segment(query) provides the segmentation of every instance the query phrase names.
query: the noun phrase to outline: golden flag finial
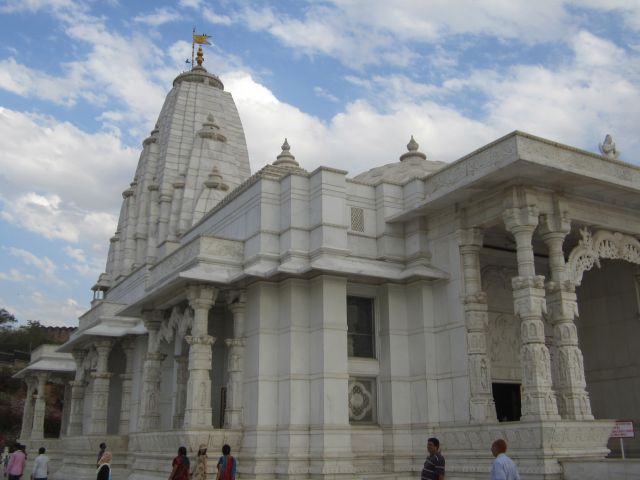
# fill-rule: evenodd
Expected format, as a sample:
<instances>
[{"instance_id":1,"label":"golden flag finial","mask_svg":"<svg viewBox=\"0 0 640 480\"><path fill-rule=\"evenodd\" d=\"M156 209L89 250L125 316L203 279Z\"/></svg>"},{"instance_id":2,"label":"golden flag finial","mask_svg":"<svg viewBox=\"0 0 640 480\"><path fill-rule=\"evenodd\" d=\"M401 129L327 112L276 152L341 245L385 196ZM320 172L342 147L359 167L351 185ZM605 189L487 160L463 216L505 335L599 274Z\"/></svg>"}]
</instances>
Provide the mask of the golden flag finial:
<instances>
[{"instance_id":1,"label":"golden flag finial","mask_svg":"<svg viewBox=\"0 0 640 480\"><path fill-rule=\"evenodd\" d=\"M199 66L201 67L204 60L203 55L203 51L201 46L199 46L196 57L196 61L198 65Z\"/></svg>"},{"instance_id":2,"label":"golden flag finial","mask_svg":"<svg viewBox=\"0 0 640 480\"><path fill-rule=\"evenodd\" d=\"M191 64L193 69L194 63L194 48L195 44L204 45L212 45L208 40L210 36L206 34L195 34L195 25L192 32L192 55ZM199 47L197 57L197 62L198 66L202 66L203 58L203 52L201 47Z\"/></svg>"}]
</instances>

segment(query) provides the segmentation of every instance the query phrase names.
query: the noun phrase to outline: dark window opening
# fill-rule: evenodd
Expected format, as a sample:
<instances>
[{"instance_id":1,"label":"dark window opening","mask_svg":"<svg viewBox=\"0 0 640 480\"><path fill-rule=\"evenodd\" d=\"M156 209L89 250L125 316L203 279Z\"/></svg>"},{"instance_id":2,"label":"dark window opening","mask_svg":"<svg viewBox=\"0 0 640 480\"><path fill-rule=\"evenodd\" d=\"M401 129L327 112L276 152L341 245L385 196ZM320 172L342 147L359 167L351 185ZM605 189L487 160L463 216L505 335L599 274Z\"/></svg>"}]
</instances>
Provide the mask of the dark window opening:
<instances>
[{"instance_id":1,"label":"dark window opening","mask_svg":"<svg viewBox=\"0 0 640 480\"><path fill-rule=\"evenodd\" d=\"M520 393L521 385L517 383L493 383L492 386L493 398L495 403L497 418L499 422L510 421L519 421L521 416L521 400Z\"/></svg>"},{"instance_id":2,"label":"dark window opening","mask_svg":"<svg viewBox=\"0 0 640 480\"><path fill-rule=\"evenodd\" d=\"M349 356L356 357L375 358L374 316L374 300L370 298L347 296L348 353Z\"/></svg>"}]
</instances>

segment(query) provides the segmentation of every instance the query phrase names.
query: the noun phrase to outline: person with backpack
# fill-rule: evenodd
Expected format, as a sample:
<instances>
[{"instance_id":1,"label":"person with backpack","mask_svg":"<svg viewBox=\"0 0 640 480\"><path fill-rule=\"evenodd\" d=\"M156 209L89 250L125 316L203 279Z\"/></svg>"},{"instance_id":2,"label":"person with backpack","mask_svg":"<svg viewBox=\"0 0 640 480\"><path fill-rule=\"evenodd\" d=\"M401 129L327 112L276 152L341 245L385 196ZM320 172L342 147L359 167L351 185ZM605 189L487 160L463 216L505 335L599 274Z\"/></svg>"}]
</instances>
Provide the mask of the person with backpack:
<instances>
[{"instance_id":1,"label":"person with backpack","mask_svg":"<svg viewBox=\"0 0 640 480\"><path fill-rule=\"evenodd\" d=\"M222 448L223 456L220 457L217 466L217 475L216 480L236 480L237 463L236 459L230 455L231 449L229 445L225 444Z\"/></svg>"}]
</instances>

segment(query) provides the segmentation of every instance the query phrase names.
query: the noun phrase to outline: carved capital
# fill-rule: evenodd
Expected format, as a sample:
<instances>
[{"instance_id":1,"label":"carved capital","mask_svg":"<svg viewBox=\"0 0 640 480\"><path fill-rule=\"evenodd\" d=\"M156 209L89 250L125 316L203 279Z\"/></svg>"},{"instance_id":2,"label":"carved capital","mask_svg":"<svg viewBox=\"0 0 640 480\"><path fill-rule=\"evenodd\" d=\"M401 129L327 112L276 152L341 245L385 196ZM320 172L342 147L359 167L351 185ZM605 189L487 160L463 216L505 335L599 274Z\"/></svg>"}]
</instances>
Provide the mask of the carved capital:
<instances>
[{"instance_id":1,"label":"carved capital","mask_svg":"<svg viewBox=\"0 0 640 480\"><path fill-rule=\"evenodd\" d=\"M145 356L145 360L153 361L157 362L161 362L166 358L166 354L158 352L148 352Z\"/></svg>"},{"instance_id":2,"label":"carved capital","mask_svg":"<svg viewBox=\"0 0 640 480\"><path fill-rule=\"evenodd\" d=\"M545 276L518 276L513 278L512 279L512 287L514 291L525 288L529 288L544 289L545 283L544 285Z\"/></svg>"},{"instance_id":3,"label":"carved capital","mask_svg":"<svg viewBox=\"0 0 640 480\"><path fill-rule=\"evenodd\" d=\"M239 290L228 290L225 295L225 299L228 306L231 308L232 305L244 305L246 302L246 290L243 289Z\"/></svg>"},{"instance_id":4,"label":"carved capital","mask_svg":"<svg viewBox=\"0 0 640 480\"><path fill-rule=\"evenodd\" d=\"M486 332L487 327L488 323L488 313L485 309L484 311L467 311L465 315L465 319L466 327L469 332Z\"/></svg>"},{"instance_id":5,"label":"carved capital","mask_svg":"<svg viewBox=\"0 0 640 480\"><path fill-rule=\"evenodd\" d=\"M84 360L87 355L87 351L85 350L75 349L71 352L73 357L76 364L76 368L80 368Z\"/></svg>"},{"instance_id":6,"label":"carved capital","mask_svg":"<svg viewBox=\"0 0 640 480\"><path fill-rule=\"evenodd\" d=\"M194 310L204 308L209 309L214 305L219 291L213 286L204 284L188 285L187 292L187 297L190 304Z\"/></svg>"},{"instance_id":7,"label":"carved capital","mask_svg":"<svg viewBox=\"0 0 640 480\"><path fill-rule=\"evenodd\" d=\"M160 310L144 310L142 313L142 317L143 323L148 332L154 331L158 331L161 325L164 318L164 311Z\"/></svg>"},{"instance_id":8,"label":"carved capital","mask_svg":"<svg viewBox=\"0 0 640 480\"><path fill-rule=\"evenodd\" d=\"M508 231L514 234L522 230L533 232L538 224L539 211L536 205L529 205L523 207L507 208L503 213L503 220Z\"/></svg>"},{"instance_id":9,"label":"carved capital","mask_svg":"<svg viewBox=\"0 0 640 480\"><path fill-rule=\"evenodd\" d=\"M108 355L110 352L114 344L114 340L110 338L102 338L94 343L96 350L99 355Z\"/></svg>"},{"instance_id":10,"label":"carved capital","mask_svg":"<svg viewBox=\"0 0 640 480\"><path fill-rule=\"evenodd\" d=\"M461 250L466 247L471 248L479 249L483 244L483 240L484 232L482 228L476 227L470 227L472 228L459 229L457 232L458 242Z\"/></svg>"},{"instance_id":11,"label":"carved capital","mask_svg":"<svg viewBox=\"0 0 640 480\"><path fill-rule=\"evenodd\" d=\"M186 336L185 338L186 342L190 345L207 345L209 346L214 344L217 338L209 335L205 335L203 336Z\"/></svg>"},{"instance_id":12,"label":"carved capital","mask_svg":"<svg viewBox=\"0 0 640 480\"><path fill-rule=\"evenodd\" d=\"M571 231L571 220L567 211L560 212L541 214L539 218L539 228L540 233L544 239L558 237L563 238Z\"/></svg>"},{"instance_id":13,"label":"carved capital","mask_svg":"<svg viewBox=\"0 0 640 480\"><path fill-rule=\"evenodd\" d=\"M475 304L482 305L487 305L487 296L485 292L478 292L471 294L464 296L464 305L471 305Z\"/></svg>"},{"instance_id":14,"label":"carved capital","mask_svg":"<svg viewBox=\"0 0 640 480\"><path fill-rule=\"evenodd\" d=\"M245 339L243 338L229 338L224 341L228 348L236 347L244 347L245 343Z\"/></svg>"},{"instance_id":15,"label":"carved capital","mask_svg":"<svg viewBox=\"0 0 640 480\"><path fill-rule=\"evenodd\" d=\"M575 283L570 280L567 280L559 282L549 281L545 283L545 289L548 295L554 294L558 292L562 292L570 294L575 294L575 290L576 286Z\"/></svg>"}]
</instances>

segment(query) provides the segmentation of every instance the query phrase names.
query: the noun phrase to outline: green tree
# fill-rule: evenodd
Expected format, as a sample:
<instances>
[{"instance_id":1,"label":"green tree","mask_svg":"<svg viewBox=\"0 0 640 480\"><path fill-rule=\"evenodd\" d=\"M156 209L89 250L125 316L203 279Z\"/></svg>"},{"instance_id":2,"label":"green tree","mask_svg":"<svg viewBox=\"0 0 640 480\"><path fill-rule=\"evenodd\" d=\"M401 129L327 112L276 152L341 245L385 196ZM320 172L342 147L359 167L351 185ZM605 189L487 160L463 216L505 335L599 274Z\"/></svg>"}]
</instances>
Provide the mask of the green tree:
<instances>
[{"instance_id":1,"label":"green tree","mask_svg":"<svg viewBox=\"0 0 640 480\"><path fill-rule=\"evenodd\" d=\"M6 327L17 322L17 320L14 315L4 308L0 308L0 327Z\"/></svg>"},{"instance_id":2,"label":"green tree","mask_svg":"<svg viewBox=\"0 0 640 480\"><path fill-rule=\"evenodd\" d=\"M28 321L27 324L16 328L12 326L0 329L0 351L11 353L15 351L31 352L32 350L45 343L51 343L48 339L46 329L37 321Z\"/></svg>"}]
</instances>

